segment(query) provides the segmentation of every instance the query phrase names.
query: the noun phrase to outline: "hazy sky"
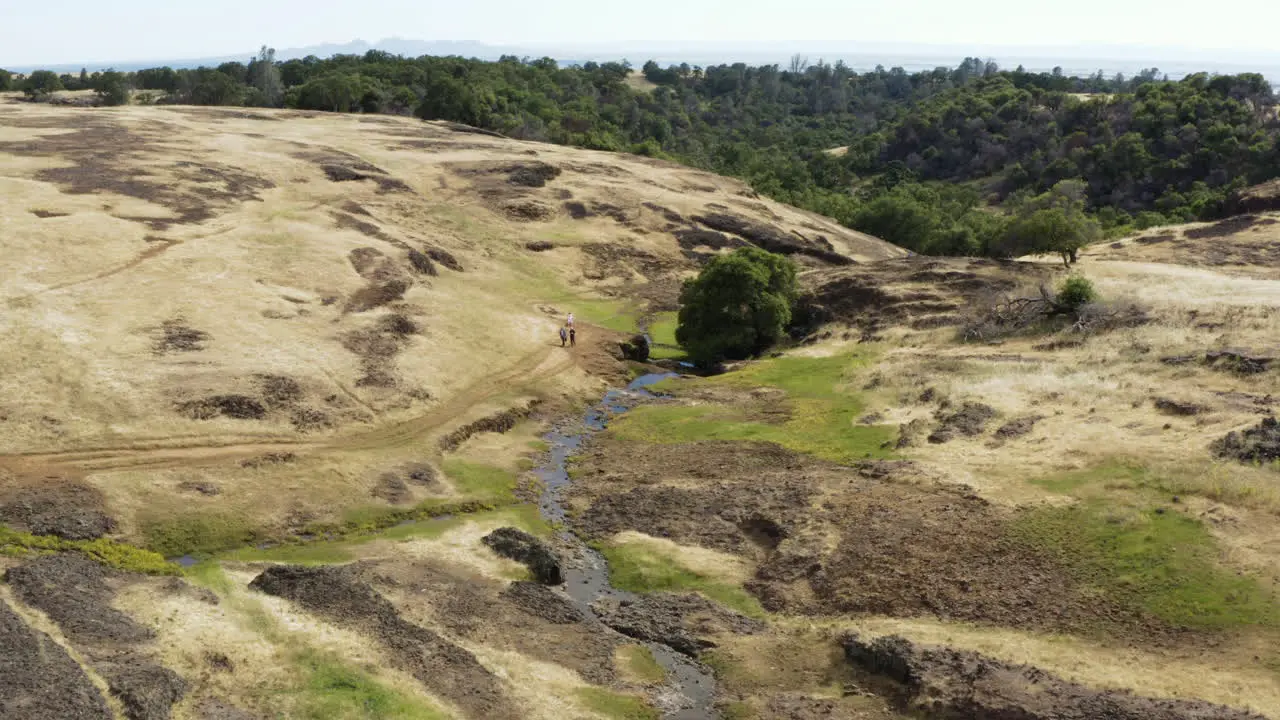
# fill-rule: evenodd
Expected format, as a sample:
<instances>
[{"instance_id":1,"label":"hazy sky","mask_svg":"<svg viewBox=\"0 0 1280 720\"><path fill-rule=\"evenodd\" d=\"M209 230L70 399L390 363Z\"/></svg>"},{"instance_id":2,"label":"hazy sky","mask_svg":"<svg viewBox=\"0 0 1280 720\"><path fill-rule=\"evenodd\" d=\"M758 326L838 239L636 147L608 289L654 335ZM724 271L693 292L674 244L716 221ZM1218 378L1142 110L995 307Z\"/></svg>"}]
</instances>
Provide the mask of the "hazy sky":
<instances>
[{"instance_id":1,"label":"hazy sky","mask_svg":"<svg viewBox=\"0 0 1280 720\"><path fill-rule=\"evenodd\" d=\"M1274 52L1280 50L1273 38L1280 21L1280 3L1273 0L1233 0L1216 4L1153 0L1077 0L1049 3L1024 0L642 0L635 2L587 0L0 0L0 65L183 58L244 53L264 43L283 48L362 39L372 42L390 36L428 40L469 40L504 44L573 46L624 43L632 47L652 42L783 43L818 52L897 43L963 45L967 47L1097 45L1151 46Z\"/></svg>"}]
</instances>

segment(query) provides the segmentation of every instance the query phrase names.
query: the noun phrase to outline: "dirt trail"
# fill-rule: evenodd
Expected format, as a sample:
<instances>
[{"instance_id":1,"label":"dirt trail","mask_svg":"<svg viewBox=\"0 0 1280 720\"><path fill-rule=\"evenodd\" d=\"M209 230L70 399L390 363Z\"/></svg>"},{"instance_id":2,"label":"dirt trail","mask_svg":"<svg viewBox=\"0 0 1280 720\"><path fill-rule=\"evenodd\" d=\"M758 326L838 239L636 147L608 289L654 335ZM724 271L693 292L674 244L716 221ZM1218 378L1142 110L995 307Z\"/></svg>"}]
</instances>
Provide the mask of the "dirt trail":
<instances>
[{"instance_id":1,"label":"dirt trail","mask_svg":"<svg viewBox=\"0 0 1280 720\"><path fill-rule=\"evenodd\" d=\"M545 347L530 353L502 372L481 379L426 414L353 435L335 437L326 441L258 438L247 441L194 441L185 437L172 443L160 438L147 445L111 446L60 452L36 452L0 456L0 466L21 475L44 474L78 475L88 472L128 470L155 470L216 464L276 452L313 452L371 450L405 445L439 429L474 406L498 395L525 387L537 380L555 376L571 368L577 361L575 355L567 353L553 363L547 362L559 348Z\"/></svg>"}]
</instances>

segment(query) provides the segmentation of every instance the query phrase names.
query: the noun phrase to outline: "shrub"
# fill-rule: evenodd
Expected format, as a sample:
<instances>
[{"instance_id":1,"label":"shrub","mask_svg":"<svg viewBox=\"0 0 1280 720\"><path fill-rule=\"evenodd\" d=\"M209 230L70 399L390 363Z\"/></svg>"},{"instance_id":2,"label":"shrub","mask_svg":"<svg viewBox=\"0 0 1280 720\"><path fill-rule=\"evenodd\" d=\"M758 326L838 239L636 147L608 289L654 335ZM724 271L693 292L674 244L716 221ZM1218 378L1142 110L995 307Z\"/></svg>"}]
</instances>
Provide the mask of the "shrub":
<instances>
[{"instance_id":1,"label":"shrub","mask_svg":"<svg viewBox=\"0 0 1280 720\"><path fill-rule=\"evenodd\" d=\"M1085 305L1096 301L1098 296L1096 289L1090 280L1080 275L1072 275L1063 282L1057 293L1056 300L1059 305L1074 311L1079 309Z\"/></svg>"},{"instance_id":2,"label":"shrub","mask_svg":"<svg viewBox=\"0 0 1280 720\"><path fill-rule=\"evenodd\" d=\"M726 359L744 359L765 350L779 339L790 322L797 297L795 264L786 257L753 247L743 247L730 254L716 257L707 264L697 278L686 282L682 291L676 339L695 362L706 365Z\"/></svg>"}]
</instances>

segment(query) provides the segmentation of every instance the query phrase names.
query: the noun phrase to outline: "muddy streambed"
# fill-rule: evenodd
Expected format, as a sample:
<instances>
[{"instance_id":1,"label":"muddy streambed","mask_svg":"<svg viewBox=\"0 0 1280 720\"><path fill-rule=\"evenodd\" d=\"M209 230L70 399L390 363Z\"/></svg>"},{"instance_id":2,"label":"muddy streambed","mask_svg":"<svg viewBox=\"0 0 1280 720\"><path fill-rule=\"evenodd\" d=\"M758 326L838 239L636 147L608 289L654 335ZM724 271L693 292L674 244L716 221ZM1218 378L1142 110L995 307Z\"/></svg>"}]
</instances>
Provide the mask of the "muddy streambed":
<instances>
[{"instance_id":1,"label":"muddy streambed","mask_svg":"<svg viewBox=\"0 0 1280 720\"><path fill-rule=\"evenodd\" d=\"M644 375L631 382L625 390L609 390L599 404L587 411L580 425L571 430L553 431L543 437L549 445L548 459L536 472L545 485L539 504L541 512L548 521L566 528L569 523L561 495L571 482L566 461L578 451L587 437L604 429L610 418L626 412L636 399L654 397L646 388L676 375L672 373ZM674 720L701 720L720 717L714 708L715 682L709 668L667 646L657 643L647 643L658 663L667 671L668 683L657 699L665 717ZM636 595L613 587L610 583L607 564L602 555L565 530L558 538L562 547L573 549L576 560L567 562L564 571L566 592L576 607L587 617L597 617L592 606L603 601L623 603L639 599Z\"/></svg>"}]
</instances>

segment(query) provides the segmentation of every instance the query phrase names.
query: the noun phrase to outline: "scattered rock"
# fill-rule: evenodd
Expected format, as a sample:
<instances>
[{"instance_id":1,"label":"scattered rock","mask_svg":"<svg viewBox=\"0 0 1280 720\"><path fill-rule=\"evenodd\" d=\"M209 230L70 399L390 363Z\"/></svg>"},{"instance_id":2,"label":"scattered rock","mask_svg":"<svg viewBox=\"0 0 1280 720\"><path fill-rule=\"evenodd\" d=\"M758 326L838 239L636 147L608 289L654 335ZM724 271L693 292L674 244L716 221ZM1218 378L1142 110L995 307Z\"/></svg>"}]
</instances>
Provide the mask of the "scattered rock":
<instances>
[{"instance_id":1,"label":"scattered rock","mask_svg":"<svg viewBox=\"0 0 1280 720\"><path fill-rule=\"evenodd\" d=\"M516 528L507 527L498 529L483 538L483 542L498 554L526 565L537 582L546 585L559 585L564 582L560 559L552 549L536 537Z\"/></svg>"},{"instance_id":2,"label":"scattered rock","mask_svg":"<svg viewBox=\"0 0 1280 720\"><path fill-rule=\"evenodd\" d=\"M377 638L386 649L394 664L415 677L429 689L457 705L467 716L515 720L521 716L505 695L502 682L482 665L473 654L432 631L406 621L392 604L366 583L357 579L358 566L316 567L275 566L267 569L249 584L252 589L289 600L332 621L354 627Z\"/></svg>"},{"instance_id":3,"label":"scattered rock","mask_svg":"<svg viewBox=\"0 0 1280 720\"><path fill-rule=\"evenodd\" d=\"M940 416L940 425L928 438L929 443L940 444L948 442L959 436L973 437L983 433L989 421L998 415L995 409L982 403L966 402L956 412Z\"/></svg>"},{"instance_id":4,"label":"scattered rock","mask_svg":"<svg viewBox=\"0 0 1280 720\"><path fill-rule=\"evenodd\" d=\"M855 264L853 260L834 251L829 241L824 243L819 240L808 240L796 235L789 235L777 227L757 223L739 216L721 212L693 217L695 221L713 230L736 235L767 251L787 255L799 254L811 257L832 265L848 265Z\"/></svg>"},{"instance_id":5,"label":"scattered rock","mask_svg":"<svg viewBox=\"0 0 1280 720\"><path fill-rule=\"evenodd\" d=\"M924 435L928 428L928 424L925 420L917 418L899 426L899 435L894 447L901 449L917 446L921 437Z\"/></svg>"},{"instance_id":6,"label":"scattered rock","mask_svg":"<svg viewBox=\"0 0 1280 720\"><path fill-rule=\"evenodd\" d=\"M864 425L875 425L880 423L885 419L885 415L881 412L873 412L861 417L858 421L859 424Z\"/></svg>"},{"instance_id":7,"label":"scattered rock","mask_svg":"<svg viewBox=\"0 0 1280 720\"><path fill-rule=\"evenodd\" d=\"M142 661L131 662L127 660L98 664L97 668L107 681L112 695L118 698L124 707L126 716L131 720L169 720L173 706L180 700L187 690L187 683L174 672L161 666Z\"/></svg>"},{"instance_id":8,"label":"scattered rock","mask_svg":"<svg viewBox=\"0 0 1280 720\"><path fill-rule=\"evenodd\" d=\"M0 717L24 720L113 720L114 716L98 689L68 652L44 633L29 626L4 602L0 600Z\"/></svg>"},{"instance_id":9,"label":"scattered rock","mask_svg":"<svg viewBox=\"0 0 1280 720\"><path fill-rule=\"evenodd\" d=\"M550 250L554 248L554 244L548 241L532 241L525 244L525 248L533 252L542 252Z\"/></svg>"},{"instance_id":10,"label":"scattered rock","mask_svg":"<svg viewBox=\"0 0 1280 720\"><path fill-rule=\"evenodd\" d=\"M265 417L267 409L263 403L256 398L237 394L227 394L212 396L198 400L183 402L178 405L178 411L189 418L197 420L208 420L220 416L242 420L259 420Z\"/></svg>"},{"instance_id":11,"label":"scattered rock","mask_svg":"<svg viewBox=\"0 0 1280 720\"><path fill-rule=\"evenodd\" d=\"M383 282L375 282L365 286L351 295L346 302L344 310L349 313L362 313L391 303L402 299L412 284L408 281L396 279Z\"/></svg>"},{"instance_id":12,"label":"scattered rock","mask_svg":"<svg viewBox=\"0 0 1280 720\"><path fill-rule=\"evenodd\" d=\"M185 320L181 318L164 321L161 326L159 336L155 341L152 348L153 354L162 356L168 354L178 352L196 352L203 351L210 336L207 333L188 326Z\"/></svg>"},{"instance_id":13,"label":"scattered rock","mask_svg":"<svg viewBox=\"0 0 1280 720\"><path fill-rule=\"evenodd\" d=\"M716 645L706 637L722 632L750 634L762 631L765 626L760 622L724 608L696 594L653 593L612 606L603 604L593 608L605 624L623 634L636 639L663 644L685 655L694 656Z\"/></svg>"},{"instance_id":14,"label":"scattered rock","mask_svg":"<svg viewBox=\"0 0 1280 720\"><path fill-rule=\"evenodd\" d=\"M210 699L201 702L196 709L198 720L260 720L257 716L220 700Z\"/></svg>"},{"instance_id":15,"label":"scattered rock","mask_svg":"<svg viewBox=\"0 0 1280 720\"><path fill-rule=\"evenodd\" d=\"M414 270L420 274L431 276L437 276L438 272L433 261L427 255L420 251L415 249L408 250L408 259L411 266Z\"/></svg>"},{"instance_id":16,"label":"scattered rock","mask_svg":"<svg viewBox=\"0 0 1280 720\"><path fill-rule=\"evenodd\" d=\"M1185 355L1181 356L1168 356L1160 358L1161 363L1172 366L1178 366L1190 364L1196 361L1196 356L1190 355Z\"/></svg>"},{"instance_id":17,"label":"scattered rock","mask_svg":"<svg viewBox=\"0 0 1280 720\"><path fill-rule=\"evenodd\" d=\"M643 334L637 334L628 342L618 343L624 359L639 362L647 362L650 355L650 344L648 338Z\"/></svg>"},{"instance_id":18,"label":"scattered rock","mask_svg":"<svg viewBox=\"0 0 1280 720\"><path fill-rule=\"evenodd\" d=\"M1276 358L1271 356L1263 356L1250 351L1234 349L1225 349L1206 353L1205 358L1206 364L1215 369L1231 372L1241 375L1249 375L1260 374L1267 371Z\"/></svg>"},{"instance_id":19,"label":"scattered rock","mask_svg":"<svg viewBox=\"0 0 1280 720\"><path fill-rule=\"evenodd\" d=\"M404 504L412 501L413 497L405 481L391 472L380 476L371 494L376 497L394 505Z\"/></svg>"},{"instance_id":20,"label":"scattered rock","mask_svg":"<svg viewBox=\"0 0 1280 720\"><path fill-rule=\"evenodd\" d=\"M35 535L53 535L70 540L90 540L102 537L115 529L115 520L105 513L105 499L99 490L82 482L59 479L49 479L37 484L22 485L0 495L0 521L10 523Z\"/></svg>"},{"instance_id":21,"label":"scattered rock","mask_svg":"<svg viewBox=\"0 0 1280 720\"><path fill-rule=\"evenodd\" d=\"M1205 406L1189 402L1180 401L1167 398L1155 398L1153 402L1156 409L1162 413L1175 416L1195 416L1206 412L1210 409Z\"/></svg>"},{"instance_id":22,"label":"scattered rock","mask_svg":"<svg viewBox=\"0 0 1280 720\"><path fill-rule=\"evenodd\" d=\"M460 262L449 252L437 247L427 247L426 252L427 256L432 260L455 272L464 272L464 269Z\"/></svg>"},{"instance_id":23,"label":"scattered rock","mask_svg":"<svg viewBox=\"0 0 1280 720\"><path fill-rule=\"evenodd\" d=\"M532 162L514 167L508 176L508 181L513 185L536 188L544 187L549 181L558 177L562 173L561 169L543 162Z\"/></svg>"},{"instance_id":24,"label":"scattered rock","mask_svg":"<svg viewBox=\"0 0 1280 720\"><path fill-rule=\"evenodd\" d=\"M1212 448L1218 456L1237 460L1248 463L1269 463L1280 461L1280 425L1273 415L1263 419L1257 426L1241 431L1233 431L1214 443Z\"/></svg>"},{"instance_id":25,"label":"scattered rock","mask_svg":"<svg viewBox=\"0 0 1280 720\"><path fill-rule=\"evenodd\" d=\"M1002 439L1011 439L1024 436L1030 433L1038 422L1045 417L1037 415L1031 415L1014 419L1006 423L996 430L995 437Z\"/></svg>"},{"instance_id":26,"label":"scattered rock","mask_svg":"<svg viewBox=\"0 0 1280 720\"><path fill-rule=\"evenodd\" d=\"M1145 698L1123 691L1093 689L1067 681L1032 666L1006 664L971 651L917 646L904 638L893 636L867 641L852 632L841 639L846 658L859 672L867 673L898 686L893 695L901 711L909 714L924 713L933 718L982 718L1020 720L1263 720L1262 716L1200 701Z\"/></svg>"},{"instance_id":27,"label":"scattered rock","mask_svg":"<svg viewBox=\"0 0 1280 720\"><path fill-rule=\"evenodd\" d=\"M512 408L486 417L468 424L458 429L441 439L439 447L442 451L449 452L455 450L474 434L489 432L502 434L511 430L521 420L527 417L541 404L541 400L533 400L523 407Z\"/></svg>"},{"instance_id":28,"label":"scattered rock","mask_svg":"<svg viewBox=\"0 0 1280 720\"><path fill-rule=\"evenodd\" d=\"M41 556L8 570L4 577L22 602L43 612L60 627L64 634L74 643L96 643L112 645L142 642L152 639L154 633L111 605L114 593L107 583L108 571L96 562L75 552Z\"/></svg>"},{"instance_id":29,"label":"scattered rock","mask_svg":"<svg viewBox=\"0 0 1280 720\"><path fill-rule=\"evenodd\" d=\"M503 591L502 596L523 611L552 623L562 625L574 624L584 622L586 617L571 601L545 585L526 581L519 581L513 583Z\"/></svg>"}]
</instances>

